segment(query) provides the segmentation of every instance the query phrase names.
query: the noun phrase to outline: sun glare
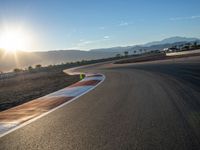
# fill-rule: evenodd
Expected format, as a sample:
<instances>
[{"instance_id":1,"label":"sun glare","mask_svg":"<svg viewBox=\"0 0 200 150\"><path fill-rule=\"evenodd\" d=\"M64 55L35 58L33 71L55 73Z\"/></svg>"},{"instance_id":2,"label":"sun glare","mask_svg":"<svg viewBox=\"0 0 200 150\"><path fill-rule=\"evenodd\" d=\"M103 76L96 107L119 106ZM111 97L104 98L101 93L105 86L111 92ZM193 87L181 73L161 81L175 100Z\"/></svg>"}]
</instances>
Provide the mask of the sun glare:
<instances>
[{"instance_id":1,"label":"sun glare","mask_svg":"<svg viewBox=\"0 0 200 150\"><path fill-rule=\"evenodd\" d=\"M5 31L0 34L0 48L2 48L6 50L8 52L13 53L17 51L18 50L24 50L26 49L27 41L27 37L24 32L23 32L20 30L14 30L10 29Z\"/></svg>"}]
</instances>

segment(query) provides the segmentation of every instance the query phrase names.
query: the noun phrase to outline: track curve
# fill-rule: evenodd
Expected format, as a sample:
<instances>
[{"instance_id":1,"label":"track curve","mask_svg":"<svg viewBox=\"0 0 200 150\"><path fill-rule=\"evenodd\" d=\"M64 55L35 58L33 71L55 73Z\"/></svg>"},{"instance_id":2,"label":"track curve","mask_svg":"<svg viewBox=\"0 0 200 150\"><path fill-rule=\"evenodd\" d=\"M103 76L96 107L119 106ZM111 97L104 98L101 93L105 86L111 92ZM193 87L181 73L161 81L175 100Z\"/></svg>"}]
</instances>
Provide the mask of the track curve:
<instances>
[{"instance_id":1,"label":"track curve","mask_svg":"<svg viewBox=\"0 0 200 150\"><path fill-rule=\"evenodd\" d=\"M200 75L200 58L197 57L189 59L181 59L166 61L161 61L135 64L119 65L114 65L110 63L97 65L78 69L79 71L92 72L101 72L107 77L103 83L92 91L79 98L79 101L75 101L18 130L0 139L0 149L91 149L135 149L139 150L148 149L152 150L161 149L177 149L184 150L191 149L198 150L200 147L200 93L199 89Z\"/></svg>"}]
</instances>

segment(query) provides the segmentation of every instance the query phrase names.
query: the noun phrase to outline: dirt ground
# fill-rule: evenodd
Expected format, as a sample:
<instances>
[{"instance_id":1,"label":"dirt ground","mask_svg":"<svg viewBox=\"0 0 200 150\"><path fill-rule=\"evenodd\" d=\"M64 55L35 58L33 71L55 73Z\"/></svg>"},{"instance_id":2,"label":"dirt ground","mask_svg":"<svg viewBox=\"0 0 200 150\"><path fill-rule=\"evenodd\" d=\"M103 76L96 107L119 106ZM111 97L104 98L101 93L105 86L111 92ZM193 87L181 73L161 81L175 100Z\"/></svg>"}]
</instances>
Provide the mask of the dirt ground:
<instances>
[{"instance_id":1,"label":"dirt ground","mask_svg":"<svg viewBox=\"0 0 200 150\"><path fill-rule=\"evenodd\" d=\"M62 70L52 70L48 71L40 71L32 73L21 74L17 76L11 78L5 79L0 80L0 111L1 111L5 110L14 106L16 106L31 100L41 97L58 90L68 86L80 80L79 76L78 75L72 76L70 76L62 72Z\"/></svg>"}]
</instances>

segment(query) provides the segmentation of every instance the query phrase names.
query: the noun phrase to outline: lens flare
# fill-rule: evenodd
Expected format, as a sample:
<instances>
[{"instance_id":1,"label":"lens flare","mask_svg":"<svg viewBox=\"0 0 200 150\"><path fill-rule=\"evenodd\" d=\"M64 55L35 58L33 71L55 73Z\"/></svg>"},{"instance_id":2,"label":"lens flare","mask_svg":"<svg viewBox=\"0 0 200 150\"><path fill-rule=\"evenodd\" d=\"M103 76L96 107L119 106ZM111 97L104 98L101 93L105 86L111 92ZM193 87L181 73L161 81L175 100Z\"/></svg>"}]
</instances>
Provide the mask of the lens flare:
<instances>
[{"instance_id":1,"label":"lens flare","mask_svg":"<svg viewBox=\"0 0 200 150\"><path fill-rule=\"evenodd\" d=\"M16 30L10 29L5 31L0 34L0 48L2 48L6 50L8 52L12 53L17 51L18 50L22 50L26 49L27 43L28 42L27 39L28 39L25 33L21 30Z\"/></svg>"}]
</instances>

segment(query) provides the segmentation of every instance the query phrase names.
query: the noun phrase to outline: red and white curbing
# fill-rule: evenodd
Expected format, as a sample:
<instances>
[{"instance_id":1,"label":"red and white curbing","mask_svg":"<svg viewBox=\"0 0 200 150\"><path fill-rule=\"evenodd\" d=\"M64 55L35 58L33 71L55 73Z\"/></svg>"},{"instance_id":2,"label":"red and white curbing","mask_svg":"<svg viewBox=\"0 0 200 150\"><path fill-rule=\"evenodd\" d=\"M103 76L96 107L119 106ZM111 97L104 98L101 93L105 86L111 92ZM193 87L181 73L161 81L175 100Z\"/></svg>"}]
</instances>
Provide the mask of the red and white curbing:
<instances>
[{"instance_id":1,"label":"red and white curbing","mask_svg":"<svg viewBox=\"0 0 200 150\"><path fill-rule=\"evenodd\" d=\"M86 73L84 79L70 86L40 98L31 101L15 107L4 111L0 112L0 137L2 137L13 131L26 125L34 121L67 104L75 100L79 97L85 94L90 91L96 87L102 82L104 81L105 77L103 74L92 74Z\"/></svg>"}]
</instances>

